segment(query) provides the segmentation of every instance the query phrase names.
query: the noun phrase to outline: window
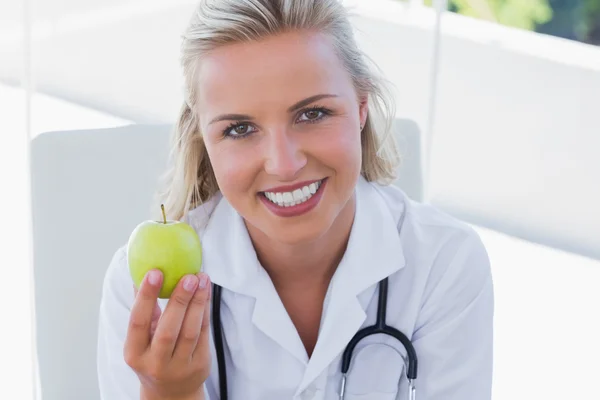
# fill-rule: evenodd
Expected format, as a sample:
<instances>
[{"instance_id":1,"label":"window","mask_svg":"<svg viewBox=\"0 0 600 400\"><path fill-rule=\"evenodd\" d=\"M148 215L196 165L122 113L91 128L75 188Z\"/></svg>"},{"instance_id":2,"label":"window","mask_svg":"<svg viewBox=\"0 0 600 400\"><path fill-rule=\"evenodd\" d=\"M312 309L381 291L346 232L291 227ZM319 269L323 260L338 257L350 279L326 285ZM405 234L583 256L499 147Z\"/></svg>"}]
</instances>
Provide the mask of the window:
<instances>
[{"instance_id":1,"label":"window","mask_svg":"<svg viewBox=\"0 0 600 400\"><path fill-rule=\"evenodd\" d=\"M447 11L479 19L498 23L505 26L517 28L577 41L594 45L600 45L600 0L447 0ZM436 0L424 0L425 5L432 6Z\"/></svg>"}]
</instances>

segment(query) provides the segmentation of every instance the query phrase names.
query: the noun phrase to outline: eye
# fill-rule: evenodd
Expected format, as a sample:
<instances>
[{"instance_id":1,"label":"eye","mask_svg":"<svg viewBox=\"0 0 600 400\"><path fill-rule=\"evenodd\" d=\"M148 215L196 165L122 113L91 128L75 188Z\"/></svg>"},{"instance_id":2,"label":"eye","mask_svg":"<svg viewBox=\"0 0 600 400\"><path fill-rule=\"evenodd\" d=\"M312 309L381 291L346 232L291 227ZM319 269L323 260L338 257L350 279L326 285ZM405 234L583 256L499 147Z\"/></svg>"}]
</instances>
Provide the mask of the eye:
<instances>
[{"instance_id":1,"label":"eye","mask_svg":"<svg viewBox=\"0 0 600 400\"><path fill-rule=\"evenodd\" d=\"M309 110L302 114L309 120L315 120L321 117L322 112L317 110Z\"/></svg>"},{"instance_id":2,"label":"eye","mask_svg":"<svg viewBox=\"0 0 600 400\"><path fill-rule=\"evenodd\" d=\"M224 132L224 136L231 137L235 139L243 137L253 132L251 125L246 123L234 123L226 128Z\"/></svg>"},{"instance_id":3,"label":"eye","mask_svg":"<svg viewBox=\"0 0 600 400\"><path fill-rule=\"evenodd\" d=\"M316 122L327 116L332 114L329 110L322 107L315 107L304 111L301 115L299 119L300 122L306 122L310 123L312 122Z\"/></svg>"}]
</instances>

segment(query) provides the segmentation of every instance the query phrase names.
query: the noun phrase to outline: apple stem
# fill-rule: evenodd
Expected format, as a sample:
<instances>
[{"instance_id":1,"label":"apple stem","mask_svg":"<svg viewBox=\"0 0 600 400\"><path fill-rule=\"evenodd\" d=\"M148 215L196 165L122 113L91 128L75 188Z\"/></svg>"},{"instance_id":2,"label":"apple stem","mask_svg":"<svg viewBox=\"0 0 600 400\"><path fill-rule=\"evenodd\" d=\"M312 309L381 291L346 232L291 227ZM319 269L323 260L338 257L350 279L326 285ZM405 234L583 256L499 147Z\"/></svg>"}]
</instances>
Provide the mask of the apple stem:
<instances>
[{"instance_id":1,"label":"apple stem","mask_svg":"<svg viewBox=\"0 0 600 400\"><path fill-rule=\"evenodd\" d=\"M165 225L167 222L166 215L164 207L164 204L161 204L161 208L163 217L163 221Z\"/></svg>"}]
</instances>

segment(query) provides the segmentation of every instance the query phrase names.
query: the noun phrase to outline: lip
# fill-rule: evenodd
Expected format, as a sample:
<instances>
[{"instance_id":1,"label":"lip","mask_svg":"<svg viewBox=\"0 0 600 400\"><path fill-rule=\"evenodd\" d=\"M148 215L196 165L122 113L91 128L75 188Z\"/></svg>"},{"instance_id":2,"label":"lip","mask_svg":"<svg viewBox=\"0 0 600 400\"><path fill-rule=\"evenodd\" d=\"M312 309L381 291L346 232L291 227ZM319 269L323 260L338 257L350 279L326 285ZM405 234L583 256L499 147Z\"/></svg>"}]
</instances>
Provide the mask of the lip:
<instances>
[{"instance_id":1,"label":"lip","mask_svg":"<svg viewBox=\"0 0 600 400\"><path fill-rule=\"evenodd\" d=\"M329 179L325 178L313 196L308 200L306 202L289 207L282 207L270 201L262 192L257 195L269 211L280 217L295 217L307 213L316 207L319 203L321 199L328 181ZM294 185L294 187L298 188L303 186ZM289 188L283 191L290 191ZM309 184L313 182L319 182L317 181L311 181ZM281 188L277 188L277 190L281 190ZM302 185L306 185L304 182Z\"/></svg>"},{"instance_id":2,"label":"lip","mask_svg":"<svg viewBox=\"0 0 600 400\"><path fill-rule=\"evenodd\" d=\"M323 180L324 179L317 179L315 180L305 181L290 185L281 186L267 189L261 192L261 193L268 192L280 192L278 193L287 192L292 192L297 189L299 189L305 186L309 186L310 184L319 182Z\"/></svg>"}]
</instances>

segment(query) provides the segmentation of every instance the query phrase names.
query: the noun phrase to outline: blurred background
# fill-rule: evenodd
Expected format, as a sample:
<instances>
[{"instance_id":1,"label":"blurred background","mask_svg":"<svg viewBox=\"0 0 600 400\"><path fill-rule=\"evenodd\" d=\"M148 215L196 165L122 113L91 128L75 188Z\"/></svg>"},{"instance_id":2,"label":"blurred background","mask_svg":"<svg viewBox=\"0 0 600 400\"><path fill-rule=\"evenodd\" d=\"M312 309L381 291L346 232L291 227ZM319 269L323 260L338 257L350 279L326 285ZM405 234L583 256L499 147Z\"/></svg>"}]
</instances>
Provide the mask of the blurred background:
<instances>
[{"instance_id":1,"label":"blurred background","mask_svg":"<svg viewBox=\"0 0 600 400\"><path fill-rule=\"evenodd\" d=\"M398 119L413 122L418 144L406 149L408 159L417 161L422 189L411 194L416 200L430 203L474 226L486 244L492 264L496 294L494 400L559 399L600 400L600 360L600 156L600 0L348 0L360 43L394 85ZM0 226L3 319L0 331L0 398L35 400L97 399L94 366L98 289L113 252L126 241L133 224L146 215L150 203L145 192L124 194L108 181L113 157L98 150L96 143L121 149L119 129L127 126L167 127L175 121L182 97L182 78L178 63L180 37L197 1L191 0L0 0ZM125 201L142 203L139 210L111 220L86 201L101 196L114 211ZM163 168L163 157L151 165L138 160L151 149L140 143L126 156L134 171ZM109 225L118 233L105 243L106 253L90 254ZM65 271L57 260L70 257L77 269ZM79 195L76 205L63 203L70 190ZM83 145L92 156L72 156ZM77 368L88 371L86 376L73 376ZM88 343L84 352L74 343Z\"/></svg>"}]
</instances>

